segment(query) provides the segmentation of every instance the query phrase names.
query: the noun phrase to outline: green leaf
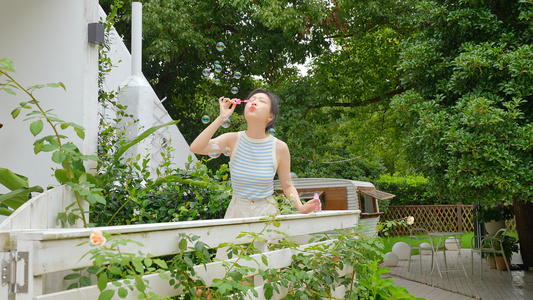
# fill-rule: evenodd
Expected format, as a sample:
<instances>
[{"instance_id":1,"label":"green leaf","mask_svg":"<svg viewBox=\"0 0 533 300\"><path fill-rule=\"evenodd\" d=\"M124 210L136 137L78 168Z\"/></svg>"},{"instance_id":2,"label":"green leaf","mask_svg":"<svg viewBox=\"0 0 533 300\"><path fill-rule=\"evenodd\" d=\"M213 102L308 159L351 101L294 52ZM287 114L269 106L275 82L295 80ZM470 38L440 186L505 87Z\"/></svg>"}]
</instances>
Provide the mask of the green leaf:
<instances>
[{"instance_id":1,"label":"green leaf","mask_svg":"<svg viewBox=\"0 0 533 300\"><path fill-rule=\"evenodd\" d=\"M0 207L0 215L9 216L13 213L13 211L9 209L4 207Z\"/></svg>"},{"instance_id":2,"label":"green leaf","mask_svg":"<svg viewBox=\"0 0 533 300\"><path fill-rule=\"evenodd\" d=\"M85 137L85 133L83 129L75 128L74 129L75 131L79 138L80 137L82 139L86 138Z\"/></svg>"},{"instance_id":3,"label":"green leaf","mask_svg":"<svg viewBox=\"0 0 533 300\"><path fill-rule=\"evenodd\" d=\"M58 83L48 83L47 86L50 87L57 88L55 87L60 87L60 84Z\"/></svg>"},{"instance_id":4,"label":"green leaf","mask_svg":"<svg viewBox=\"0 0 533 300\"><path fill-rule=\"evenodd\" d=\"M183 239L181 239L179 243L179 247L181 252L185 252L187 249L187 241L184 237Z\"/></svg>"},{"instance_id":5,"label":"green leaf","mask_svg":"<svg viewBox=\"0 0 533 300\"><path fill-rule=\"evenodd\" d=\"M159 277L163 279L167 280L171 277L163 271L160 271L159 273Z\"/></svg>"},{"instance_id":6,"label":"green leaf","mask_svg":"<svg viewBox=\"0 0 533 300\"><path fill-rule=\"evenodd\" d=\"M46 116L46 117L49 121L56 122L60 122L60 123L64 122L63 120L53 116L49 115Z\"/></svg>"},{"instance_id":7,"label":"green leaf","mask_svg":"<svg viewBox=\"0 0 533 300\"><path fill-rule=\"evenodd\" d=\"M159 129L168 126L178 124L179 120L175 121L172 121L162 125L154 126L148 129L142 133L137 137L128 143L124 145L119 149L115 155L115 161L116 163L119 159L128 149L137 144L146 138Z\"/></svg>"},{"instance_id":8,"label":"green leaf","mask_svg":"<svg viewBox=\"0 0 533 300\"><path fill-rule=\"evenodd\" d=\"M71 284L67 287L67 290L75 289L79 287L79 286L78 282L75 282Z\"/></svg>"},{"instance_id":9,"label":"green leaf","mask_svg":"<svg viewBox=\"0 0 533 300\"><path fill-rule=\"evenodd\" d=\"M25 177L21 175L15 173L8 169L0 167L0 184L1 184L7 188L12 191L23 187L28 187L28 179Z\"/></svg>"},{"instance_id":10,"label":"green leaf","mask_svg":"<svg viewBox=\"0 0 533 300\"><path fill-rule=\"evenodd\" d=\"M265 264L267 267L268 265L268 261L266 256L265 255L261 255L261 259L264 265Z\"/></svg>"},{"instance_id":11,"label":"green leaf","mask_svg":"<svg viewBox=\"0 0 533 300\"><path fill-rule=\"evenodd\" d=\"M137 290L141 291L139 292L144 292L146 288L144 281L142 279L140 280L136 280L136 284Z\"/></svg>"},{"instance_id":12,"label":"green leaf","mask_svg":"<svg viewBox=\"0 0 533 300\"><path fill-rule=\"evenodd\" d=\"M121 298L126 298L128 294L128 290L126 288L122 287L121 286L118 290L118 296Z\"/></svg>"},{"instance_id":13,"label":"green leaf","mask_svg":"<svg viewBox=\"0 0 533 300\"><path fill-rule=\"evenodd\" d=\"M105 273L101 273L99 277L98 276L97 285L98 287L101 292L105 289L107 285L108 279L107 273L103 272Z\"/></svg>"},{"instance_id":14,"label":"green leaf","mask_svg":"<svg viewBox=\"0 0 533 300\"><path fill-rule=\"evenodd\" d=\"M133 259L135 260L131 260L133 261L131 262L135 269L138 273L142 273L144 272L144 268L142 264L138 259Z\"/></svg>"},{"instance_id":15,"label":"green leaf","mask_svg":"<svg viewBox=\"0 0 533 300\"><path fill-rule=\"evenodd\" d=\"M110 266L109 268L109 272L110 272L115 275L120 275L122 273L121 269L116 266Z\"/></svg>"},{"instance_id":16,"label":"green leaf","mask_svg":"<svg viewBox=\"0 0 533 300\"><path fill-rule=\"evenodd\" d=\"M205 247L204 243L199 241L200 242L197 242L194 246L196 251L201 252L202 252L202 251Z\"/></svg>"},{"instance_id":17,"label":"green leaf","mask_svg":"<svg viewBox=\"0 0 533 300\"><path fill-rule=\"evenodd\" d=\"M11 208L16 209L26 202L28 200L28 196L33 192L43 192L43 189L39 186L36 186L28 188L24 187L10 192L2 195L0 195L0 203L4 204Z\"/></svg>"},{"instance_id":18,"label":"green leaf","mask_svg":"<svg viewBox=\"0 0 533 300\"><path fill-rule=\"evenodd\" d=\"M86 200L89 204L94 205L96 204L96 200L93 193L90 193L86 196Z\"/></svg>"},{"instance_id":19,"label":"green leaf","mask_svg":"<svg viewBox=\"0 0 533 300\"><path fill-rule=\"evenodd\" d=\"M21 108L17 108L15 109L11 112L11 114L13 119L17 118L21 111Z\"/></svg>"},{"instance_id":20,"label":"green leaf","mask_svg":"<svg viewBox=\"0 0 533 300\"><path fill-rule=\"evenodd\" d=\"M77 273L73 273L73 274L66 275L63 279L65 280L69 280L76 279L81 277L81 274Z\"/></svg>"},{"instance_id":21,"label":"green leaf","mask_svg":"<svg viewBox=\"0 0 533 300\"><path fill-rule=\"evenodd\" d=\"M92 193L88 192L87 195L87 203L88 201L91 205L95 205L97 203L104 204L105 206L106 202L106 199L95 192Z\"/></svg>"},{"instance_id":22,"label":"green leaf","mask_svg":"<svg viewBox=\"0 0 533 300\"><path fill-rule=\"evenodd\" d=\"M66 170L62 169L56 169L55 171L55 175L56 179L59 183L63 184L70 181L69 180L67 174L68 174Z\"/></svg>"},{"instance_id":23,"label":"green leaf","mask_svg":"<svg viewBox=\"0 0 533 300\"><path fill-rule=\"evenodd\" d=\"M152 259L147 257L147 258L144 259L144 263L146 267L151 267L153 262Z\"/></svg>"},{"instance_id":24,"label":"green leaf","mask_svg":"<svg viewBox=\"0 0 533 300\"><path fill-rule=\"evenodd\" d=\"M69 213L71 214L68 214L68 222L70 225L74 225L76 221L79 217L79 216L73 213Z\"/></svg>"},{"instance_id":25,"label":"green leaf","mask_svg":"<svg viewBox=\"0 0 533 300\"><path fill-rule=\"evenodd\" d=\"M168 269L168 266L164 260L158 259L154 259L153 262L160 267L164 269Z\"/></svg>"},{"instance_id":26,"label":"green leaf","mask_svg":"<svg viewBox=\"0 0 533 300\"><path fill-rule=\"evenodd\" d=\"M9 88L4 88L3 90L12 95L16 95L16 93L12 90Z\"/></svg>"},{"instance_id":27,"label":"green leaf","mask_svg":"<svg viewBox=\"0 0 533 300\"><path fill-rule=\"evenodd\" d=\"M14 64L13 60L6 58L2 58L4 59L0 59L0 64L6 69L13 69L14 65ZM13 72L12 70L11 72Z\"/></svg>"},{"instance_id":28,"label":"green leaf","mask_svg":"<svg viewBox=\"0 0 533 300\"><path fill-rule=\"evenodd\" d=\"M41 151L48 152L54 151L54 150L58 149L59 144L47 144L42 147Z\"/></svg>"},{"instance_id":29,"label":"green leaf","mask_svg":"<svg viewBox=\"0 0 533 300\"><path fill-rule=\"evenodd\" d=\"M44 144L43 142L39 143L38 143L34 145L34 153L37 154L42 151Z\"/></svg>"},{"instance_id":30,"label":"green leaf","mask_svg":"<svg viewBox=\"0 0 533 300\"><path fill-rule=\"evenodd\" d=\"M92 193L89 195L92 195L93 199L98 203L105 205L107 203L105 198L104 197L97 193Z\"/></svg>"},{"instance_id":31,"label":"green leaf","mask_svg":"<svg viewBox=\"0 0 533 300\"><path fill-rule=\"evenodd\" d=\"M55 151L52 156L52 159L55 163L59 164L63 163L63 162L66 158L66 156L64 152L57 150L59 151Z\"/></svg>"},{"instance_id":32,"label":"green leaf","mask_svg":"<svg viewBox=\"0 0 533 300\"><path fill-rule=\"evenodd\" d=\"M81 286L90 286L92 283L90 278L86 276L82 276L79 281Z\"/></svg>"},{"instance_id":33,"label":"green leaf","mask_svg":"<svg viewBox=\"0 0 533 300\"><path fill-rule=\"evenodd\" d=\"M122 283L117 281L112 281L111 284L117 287L121 287L122 285Z\"/></svg>"},{"instance_id":34,"label":"green leaf","mask_svg":"<svg viewBox=\"0 0 533 300\"><path fill-rule=\"evenodd\" d=\"M98 300L109 300L114 296L115 290L105 290L99 295Z\"/></svg>"},{"instance_id":35,"label":"green leaf","mask_svg":"<svg viewBox=\"0 0 533 300\"><path fill-rule=\"evenodd\" d=\"M36 136L42 131L43 127L43 121L39 119L40 120L35 121L30 124L30 130L34 137L35 136Z\"/></svg>"},{"instance_id":36,"label":"green leaf","mask_svg":"<svg viewBox=\"0 0 533 300\"><path fill-rule=\"evenodd\" d=\"M78 149L76 145L70 142L65 144L64 143L61 147L61 150L66 151L64 152L76 153Z\"/></svg>"}]
</instances>

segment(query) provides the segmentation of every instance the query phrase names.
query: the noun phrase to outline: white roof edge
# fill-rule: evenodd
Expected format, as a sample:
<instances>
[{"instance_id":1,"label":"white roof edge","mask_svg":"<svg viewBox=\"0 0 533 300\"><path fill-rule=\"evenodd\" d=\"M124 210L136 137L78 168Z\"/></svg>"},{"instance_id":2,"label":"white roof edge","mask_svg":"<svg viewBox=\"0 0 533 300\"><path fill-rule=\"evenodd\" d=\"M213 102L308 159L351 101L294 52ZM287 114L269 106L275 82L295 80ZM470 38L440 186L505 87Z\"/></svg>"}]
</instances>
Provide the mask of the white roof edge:
<instances>
[{"instance_id":1,"label":"white roof edge","mask_svg":"<svg viewBox=\"0 0 533 300\"><path fill-rule=\"evenodd\" d=\"M320 183L318 182L331 183L336 181L339 182L349 183L351 184L355 187L371 187L375 188L374 184L370 182L364 181L360 181L348 179L336 178L295 178L292 180L296 183L301 181L302 182L306 181L315 182ZM279 180L275 180L274 183L275 186L279 186Z\"/></svg>"}]
</instances>

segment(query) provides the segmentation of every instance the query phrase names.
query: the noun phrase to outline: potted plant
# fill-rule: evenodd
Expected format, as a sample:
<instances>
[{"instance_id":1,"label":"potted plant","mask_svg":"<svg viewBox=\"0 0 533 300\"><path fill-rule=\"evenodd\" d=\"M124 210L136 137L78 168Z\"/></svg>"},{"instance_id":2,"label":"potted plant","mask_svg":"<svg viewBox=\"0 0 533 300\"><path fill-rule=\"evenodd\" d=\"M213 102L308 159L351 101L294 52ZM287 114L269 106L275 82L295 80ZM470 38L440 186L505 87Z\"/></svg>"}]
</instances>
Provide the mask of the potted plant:
<instances>
[{"instance_id":1,"label":"potted plant","mask_svg":"<svg viewBox=\"0 0 533 300\"><path fill-rule=\"evenodd\" d=\"M507 205L498 204L498 205L490 207L478 205L474 205L474 218L481 222L485 223L485 229L489 235L493 235L501 228L505 228L505 221L513 218L513 214L512 207Z\"/></svg>"},{"instance_id":2,"label":"potted plant","mask_svg":"<svg viewBox=\"0 0 533 300\"><path fill-rule=\"evenodd\" d=\"M502 244L504 254L508 264L510 263L510 261L513 252L518 253L518 247L516 244L517 240L515 237L507 235L508 234L503 234L501 237L501 246ZM496 255L497 265L500 270L505 271L506 269L506 265L503 259L503 256L499 255ZM494 246L496 250L500 250L500 248L498 244Z\"/></svg>"}]
</instances>

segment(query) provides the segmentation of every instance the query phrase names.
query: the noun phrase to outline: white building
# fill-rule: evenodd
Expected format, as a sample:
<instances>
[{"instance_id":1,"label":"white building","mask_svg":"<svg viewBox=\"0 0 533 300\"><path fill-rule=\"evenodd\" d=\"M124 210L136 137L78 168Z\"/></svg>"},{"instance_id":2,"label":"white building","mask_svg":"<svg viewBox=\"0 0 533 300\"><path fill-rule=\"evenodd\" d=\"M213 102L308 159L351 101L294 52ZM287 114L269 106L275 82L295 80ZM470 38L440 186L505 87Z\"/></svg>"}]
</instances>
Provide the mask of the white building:
<instances>
[{"instance_id":1,"label":"white building","mask_svg":"<svg viewBox=\"0 0 533 300\"><path fill-rule=\"evenodd\" d=\"M99 117L98 92L98 44L88 42L88 23L98 23L104 14L97 0L48 0L44 1L22 0L0 0L0 58L14 59L15 79L25 87L40 84L63 82L66 87L66 91L60 88L46 88L38 90L34 94L45 110L50 109L62 120L79 124L85 128L85 140L80 140L72 129L66 129L65 134L85 154L96 154ZM51 159L51 152L34 155L33 142L39 137L51 134L53 130L45 125L42 133L36 139L29 131L30 121L25 121L27 110L16 119L11 118L11 112L20 102L30 100L23 92L18 91L16 97L0 90L0 122L3 126L0 130L0 166L27 177L31 186L40 184L43 188L59 185L53 176L53 169L58 167ZM132 77L131 55L117 34L112 39L110 56L117 66L108 77L105 86L110 90L117 90L119 86L128 85L120 99L130 106L130 111L137 115L144 129L171 121L170 117L140 71ZM170 140L174 149L173 158L176 167L182 167L190 153L188 145L176 126L172 126L161 130L135 150L142 154L151 153L153 166L158 164L160 146ZM0 194L5 193L7 189L0 185ZM5 78L0 77L0 81L5 82Z\"/></svg>"}]
</instances>

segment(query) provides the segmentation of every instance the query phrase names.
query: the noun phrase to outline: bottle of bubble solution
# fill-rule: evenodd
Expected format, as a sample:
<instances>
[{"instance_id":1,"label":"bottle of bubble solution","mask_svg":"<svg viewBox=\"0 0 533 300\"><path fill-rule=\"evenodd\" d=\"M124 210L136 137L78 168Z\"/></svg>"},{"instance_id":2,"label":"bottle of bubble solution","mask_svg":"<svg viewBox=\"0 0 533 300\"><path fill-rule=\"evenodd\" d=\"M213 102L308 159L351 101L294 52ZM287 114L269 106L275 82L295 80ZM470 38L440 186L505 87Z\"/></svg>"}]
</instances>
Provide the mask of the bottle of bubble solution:
<instances>
[{"instance_id":1,"label":"bottle of bubble solution","mask_svg":"<svg viewBox=\"0 0 533 300\"><path fill-rule=\"evenodd\" d=\"M315 212L319 212L321 210L320 205L320 201L318 193L314 193L315 205Z\"/></svg>"}]
</instances>

